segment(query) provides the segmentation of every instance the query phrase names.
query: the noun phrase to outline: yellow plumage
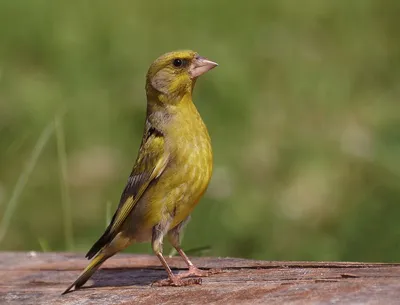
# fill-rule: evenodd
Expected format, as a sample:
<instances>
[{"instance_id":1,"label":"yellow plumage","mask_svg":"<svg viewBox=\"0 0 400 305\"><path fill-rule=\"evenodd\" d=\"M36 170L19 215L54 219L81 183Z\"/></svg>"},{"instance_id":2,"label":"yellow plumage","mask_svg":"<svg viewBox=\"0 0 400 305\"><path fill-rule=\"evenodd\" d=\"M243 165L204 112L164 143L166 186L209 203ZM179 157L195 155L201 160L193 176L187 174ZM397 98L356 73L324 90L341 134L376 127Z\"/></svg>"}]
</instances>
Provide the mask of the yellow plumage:
<instances>
[{"instance_id":1,"label":"yellow plumage","mask_svg":"<svg viewBox=\"0 0 400 305\"><path fill-rule=\"evenodd\" d=\"M150 67L146 78L147 114L143 138L136 162L112 220L105 232L89 251L87 257L93 259L76 281L67 288L64 293L82 286L100 266L108 258L135 242L144 242L151 241L153 249L168 273L169 279L160 283L178 286L190 283L181 279L187 276L194 275L202 276L207 274L194 267L180 247L179 235L190 214L207 188L212 172L212 152L210 138L205 125L192 101L192 93L197 77L218 65L202 57L192 51L179 51L165 54L157 59ZM188 265L190 271L179 276L173 274L162 255L162 242L165 235L168 235L169 240Z\"/></svg>"}]
</instances>

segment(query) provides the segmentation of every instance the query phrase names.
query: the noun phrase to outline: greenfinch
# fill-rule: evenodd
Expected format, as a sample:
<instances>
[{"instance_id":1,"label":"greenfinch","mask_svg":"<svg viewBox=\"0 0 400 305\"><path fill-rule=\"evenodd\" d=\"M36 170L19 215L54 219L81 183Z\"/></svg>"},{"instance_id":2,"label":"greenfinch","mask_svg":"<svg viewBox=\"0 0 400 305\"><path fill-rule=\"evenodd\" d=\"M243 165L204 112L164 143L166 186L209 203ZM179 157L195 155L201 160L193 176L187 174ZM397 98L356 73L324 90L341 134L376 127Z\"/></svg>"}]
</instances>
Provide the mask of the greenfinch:
<instances>
[{"instance_id":1,"label":"greenfinch","mask_svg":"<svg viewBox=\"0 0 400 305\"><path fill-rule=\"evenodd\" d=\"M142 141L137 158L120 199L119 205L109 225L103 234L85 256L92 260L76 280L62 294L69 292L72 288L79 289L107 259L133 243L151 241L153 250L168 273L168 279L159 282L160 285L180 286L201 282L197 279L184 279L191 276L206 276L207 272L199 269L193 265L180 246L180 233L190 217L190 214L206 190L212 174L213 158L210 137L203 121L192 100L193 90L198 77L217 66L217 63L200 56L196 52L188 50L167 53L155 60L149 68L146 79L147 111ZM172 272L163 255L163 239L165 235L189 267L187 272L176 275Z\"/></svg>"}]
</instances>

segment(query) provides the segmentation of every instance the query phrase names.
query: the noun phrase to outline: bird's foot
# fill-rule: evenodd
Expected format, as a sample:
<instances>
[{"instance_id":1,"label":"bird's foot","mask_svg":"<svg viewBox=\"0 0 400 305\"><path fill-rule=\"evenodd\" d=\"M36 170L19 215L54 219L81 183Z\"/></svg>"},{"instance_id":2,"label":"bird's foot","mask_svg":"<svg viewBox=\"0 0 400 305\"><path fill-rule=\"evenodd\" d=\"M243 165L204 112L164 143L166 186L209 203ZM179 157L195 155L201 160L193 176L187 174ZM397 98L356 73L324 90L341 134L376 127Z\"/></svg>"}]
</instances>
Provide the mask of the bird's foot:
<instances>
[{"instance_id":1,"label":"bird's foot","mask_svg":"<svg viewBox=\"0 0 400 305\"><path fill-rule=\"evenodd\" d=\"M203 283L202 282L201 278L194 278L184 279L184 281L181 277L177 276L172 277L174 278L170 278L162 280L156 281L153 284L152 282L152 286L162 287L163 286L172 286L176 287L185 286L196 285L200 285Z\"/></svg>"},{"instance_id":2,"label":"bird's foot","mask_svg":"<svg viewBox=\"0 0 400 305\"><path fill-rule=\"evenodd\" d=\"M220 269L214 269L206 270L202 270L194 266L190 266L188 271L178 274L177 277L181 279L184 278L195 276L202 277L207 277L210 275L220 273L223 271Z\"/></svg>"}]
</instances>

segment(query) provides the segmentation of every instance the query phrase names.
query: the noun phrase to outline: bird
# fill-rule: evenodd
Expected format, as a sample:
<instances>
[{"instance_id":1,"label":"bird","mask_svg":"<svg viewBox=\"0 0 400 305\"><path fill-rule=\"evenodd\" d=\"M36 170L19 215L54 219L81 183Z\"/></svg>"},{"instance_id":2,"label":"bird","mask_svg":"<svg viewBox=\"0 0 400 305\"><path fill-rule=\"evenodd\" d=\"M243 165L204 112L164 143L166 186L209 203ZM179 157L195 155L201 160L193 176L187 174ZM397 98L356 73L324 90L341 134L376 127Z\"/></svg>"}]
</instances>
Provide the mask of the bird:
<instances>
[{"instance_id":1,"label":"bird","mask_svg":"<svg viewBox=\"0 0 400 305\"><path fill-rule=\"evenodd\" d=\"M157 282L162 286L180 286L202 283L198 277L207 276L209 272L196 267L181 248L180 235L190 218L191 213L205 192L212 176L213 160L211 141L208 131L191 97L198 77L219 65L191 50L182 50L167 53L156 59L147 71L145 88L147 100L147 109L143 136L136 161L121 196L117 209L104 233L94 244L85 256L91 261L78 277L62 294L79 289L107 259L134 243L151 242L152 249L167 272L168 278ZM163 238L166 237L188 266L188 271L180 274L173 274L163 255Z\"/></svg>"}]
</instances>

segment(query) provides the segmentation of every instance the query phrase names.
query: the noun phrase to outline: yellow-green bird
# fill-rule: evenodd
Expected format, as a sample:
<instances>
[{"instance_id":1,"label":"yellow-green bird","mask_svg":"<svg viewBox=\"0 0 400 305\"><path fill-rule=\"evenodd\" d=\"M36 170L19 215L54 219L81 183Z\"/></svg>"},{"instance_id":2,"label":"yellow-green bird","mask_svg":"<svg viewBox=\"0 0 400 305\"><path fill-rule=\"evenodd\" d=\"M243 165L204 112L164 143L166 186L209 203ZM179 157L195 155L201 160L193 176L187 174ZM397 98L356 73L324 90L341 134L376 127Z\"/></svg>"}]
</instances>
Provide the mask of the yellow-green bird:
<instances>
[{"instance_id":1,"label":"yellow-green bird","mask_svg":"<svg viewBox=\"0 0 400 305\"><path fill-rule=\"evenodd\" d=\"M119 205L107 229L85 256L92 260L76 280L62 294L69 292L72 288L79 289L107 259L133 243L151 241L153 250L168 273L169 279L160 282L161 285L172 285L177 286L186 285L194 282L182 279L189 276L206 276L206 272L196 268L182 250L180 244L180 234L192 211L206 190L212 174L213 157L210 138L206 127L192 100L192 95L195 83L198 77L218 65L216 63L200 56L196 52L188 50L167 53L156 59L150 67L146 76L147 113L143 137L137 159L121 197ZM188 265L188 272L177 275L173 274L162 254L162 242L166 234L170 242Z\"/></svg>"}]
</instances>

